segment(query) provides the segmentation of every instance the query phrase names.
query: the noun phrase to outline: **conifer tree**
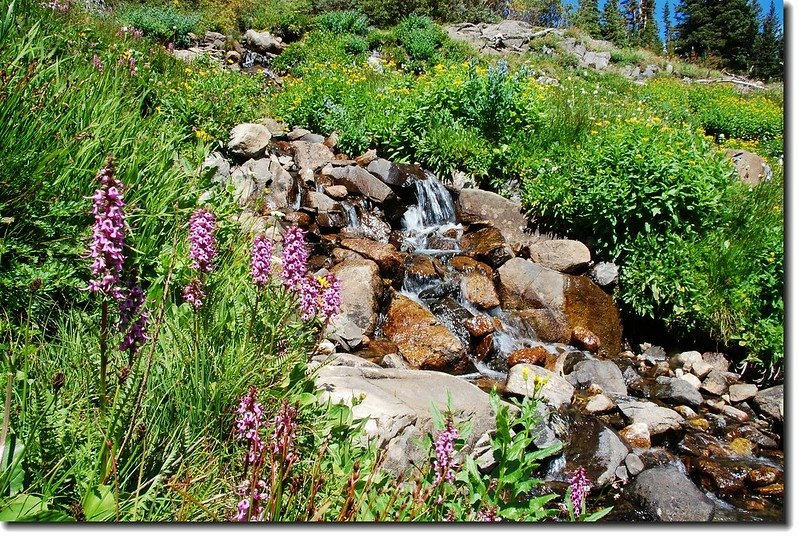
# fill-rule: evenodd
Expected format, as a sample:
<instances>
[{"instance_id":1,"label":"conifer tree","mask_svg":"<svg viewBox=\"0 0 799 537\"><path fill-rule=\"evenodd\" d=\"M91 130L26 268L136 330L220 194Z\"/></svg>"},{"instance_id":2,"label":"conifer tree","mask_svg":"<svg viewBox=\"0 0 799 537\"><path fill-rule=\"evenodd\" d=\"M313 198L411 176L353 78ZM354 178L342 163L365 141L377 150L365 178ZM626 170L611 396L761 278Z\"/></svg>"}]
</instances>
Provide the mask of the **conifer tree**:
<instances>
[{"instance_id":1,"label":"conifer tree","mask_svg":"<svg viewBox=\"0 0 799 537\"><path fill-rule=\"evenodd\" d=\"M640 46L659 53L662 51L663 46L660 40L655 13L655 0L641 0L641 12L639 34L638 42Z\"/></svg>"},{"instance_id":2,"label":"conifer tree","mask_svg":"<svg viewBox=\"0 0 799 537\"><path fill-rule=\"evenodd\" d=\"M602 34L600 23L600 14L598 0L579 0L578 7L572 22L574 26L579 28L594 38L600 38Z\"/></svg>"},{"instance_id":3,"label":"conifer tree","mask_svg":"<svg viewBox=\"0 0 799 537\"><path fill-rule=\"evenodd\" d=\"M673 34L671 18L670 4L669 0L664 4L663 15L664 41L664 49L668 55L674 55Z\"/></svg>"},{"instance_id":4,"label":"conifer tree","mask_svg":"<svg viewBox=\"0 0 799 537\"><path fill-rule=\"evenodd\" d=\"M611 42L618 47L624 47L628 46L627 32L624 17L619 8L618 0L607 0L604 6L602 14L602 34L603 38Z\"/></svg>"},{"instance_id":5,"label":"conifer tree","mask_svg":"<svg viewBox=\"0 0 799 537\"><path fill-rule=\"evenodd\" d=\"M626 26L627 36L627 40L630 46L639 46L640 42L641 20L641 0L623 0L622 7Z\"/></svg>"},{"instance_id":6,"label":"conifer tree","mask_svg":"<svg viewBox=\"0 0 799 537\"><path fill-rule=\"evenodd\" d=\"M774 1L772 0L769 11L762 23L762 27L755 43L753 55L753 75L763 80L780 79L784 77L783 60L783 43L784 37L780 29Z\"/></svg>"}]
</instances>

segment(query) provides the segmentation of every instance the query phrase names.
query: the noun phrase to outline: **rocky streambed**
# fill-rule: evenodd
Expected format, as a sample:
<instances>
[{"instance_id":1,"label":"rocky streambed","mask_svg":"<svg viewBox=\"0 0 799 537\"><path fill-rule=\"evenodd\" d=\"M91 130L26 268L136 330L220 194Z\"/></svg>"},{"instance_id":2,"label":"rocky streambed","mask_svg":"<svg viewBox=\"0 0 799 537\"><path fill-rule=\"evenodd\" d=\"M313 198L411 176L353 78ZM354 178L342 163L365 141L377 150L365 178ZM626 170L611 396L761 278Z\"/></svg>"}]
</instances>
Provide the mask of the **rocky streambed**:
<instances>
[{"instance_id":1,"label":"rocky streambed","mask_svg":"<svg viewBox=\"0 0 799 537\"><path fill-rule=\"evenodd\" d=\"M202 167L218 189L230 189L243 209L237 219L246 232L266 233L279 244L283 231L294 224L306 229L313 247L312 270L337 274L342 283L342 313L332 319L312 366L318 367L318 385L333 399L350 402L355 397L363 400L354 410L356 417L371 416L367 433L382 442L387 467L402 471L425 459L414 440L432 429L431 403L443 409L450 400L456 419L471 419L473 426L464 450L476 453L483 468L491 467L488 439L495 421L486 391L496 387L509 404L539 387L541 421L535 433L538 448L561 442L564 447L542 467L541 477L552 490L564 490L568 474L581 464L594 485L592 502L616 506L608 519L630 521L783 520L783 385L761 389L740 379L722 353L692 351L669 355L662 348L627 342L612 295L618 273L615 265L593 261L589 249L580 241L542 236L532 229L519 204L491 192L462 186L457 177L440 180L417 166L389 162L371 151L354 159L335 152L335 136L326 137L266 120L234 127L228 146L208 158Z\"/></svg>"}]
</instances>

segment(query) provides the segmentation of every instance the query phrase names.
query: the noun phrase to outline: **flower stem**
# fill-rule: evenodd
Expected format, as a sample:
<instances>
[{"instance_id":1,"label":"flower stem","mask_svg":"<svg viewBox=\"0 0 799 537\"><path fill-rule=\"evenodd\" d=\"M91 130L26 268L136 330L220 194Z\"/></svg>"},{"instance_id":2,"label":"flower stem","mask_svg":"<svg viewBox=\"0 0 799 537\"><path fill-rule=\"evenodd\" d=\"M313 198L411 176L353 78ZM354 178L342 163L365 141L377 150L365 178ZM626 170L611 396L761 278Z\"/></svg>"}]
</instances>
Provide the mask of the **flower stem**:
<instances>
[{"instance_id":1,"label":"flower stem","mask_svg":"<svg viewBox=\"0 0 799 537\"><path fill-rule=\"evenodd\" d=\"M102 304L101 313L100 340L100 390L99 399L100 409L104 410L106 402L106 377L107 363L108 359L107 354L108 322L108 300L104 299Z\"/></svg>"}]
</instances>

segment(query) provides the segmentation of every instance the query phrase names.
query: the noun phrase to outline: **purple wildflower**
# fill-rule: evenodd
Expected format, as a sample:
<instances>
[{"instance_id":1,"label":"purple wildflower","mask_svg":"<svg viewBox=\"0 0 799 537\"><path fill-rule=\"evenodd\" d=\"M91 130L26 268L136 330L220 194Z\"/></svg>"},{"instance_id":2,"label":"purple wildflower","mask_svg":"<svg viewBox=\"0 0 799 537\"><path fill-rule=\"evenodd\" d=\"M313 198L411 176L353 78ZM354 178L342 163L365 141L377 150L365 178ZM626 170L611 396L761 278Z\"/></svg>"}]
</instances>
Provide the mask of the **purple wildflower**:
<instances>
[{"instance_id":1,"label":"purple wildflower","mask_svg":"<svg viewBox=\"0 0 799 537\"><path fill-rule=\"evenodd\" d=\"M477 520L483 522L498 522L502 520L502 518L498 516L497 510L497 506L492 506L488 508L482 508L477 514Z\"/></svg>"},{"instance_id":2,"label":"purple wildflower","mask_svg":"<svg viewBox=\"0 0 799 537\"><path fill-rule=\"evenodd\" d=\"M92 60L92 65L101 73L103 72L105 67L102 61L98 55L94 53Z\"/></svg>"},{"instance_id":3,"label":"purple wildflower","mask_svg":"<svg viewBox=\"0 0 799 537\"><path fill-rule=\"evenodd\" d=\"M306 275L301 284L300 291L300 309L302 313L302 320L307 321L313 318L316 314L319 306L320 292L320 286L318 280L311 275Z\"/></svg>"},{"instance_id":4,"label":"purple wildflower","mask_svg":"<svg viewBox=\"0 0 799 537\"><path fill-rule=\"evenodd\" d=\"M192 268L200 270L201 272L210 273L213 269L213 261L218 252L215 235L216 225L216 219L213 213L204 209L196 209L190 218L189 223L190 258L192 259Z\"/></svg>"},{"instance_id":5,"label":"purple wildflower","mask_svg":"<svg viewBox=\"0 0 799 537\"><path fill-rule=\"evenodd\" d=\"M297 409L284 400L278 413L273 420L274 428L272 438L272 450L274 454L281 454L287 463L292 462L296 455L293 450L296 436L296 427Z\"/></svg>"},{"instance_id":6,"label":"purple wildflower","mask_svg":"<svg viewBox=\"0 0 799 537\"><path fill-rule=\"evenodd\" d=\"M591 487L590 481L587 477L585 469L580 465L572 474L569 480L571 487L570 497L574 511L575 516L579 517L581 513L583 503Z\"/></svg>"},{"instance_id":7,"label":"purple wildflower","mask_svg":"<svg viewBox=\"0 0 799 537\"><path fill-rule=\"evenodd\" d=\"M149 313L145 305L145 297L141 287L132 280L129 283L126 296L120 303L119 328L125 331L120 347L121 351L129 350L135 355L148 338L146 331L149 323Z\"/></svg>"},{"instance_id":8,"label":"purple wildflower","mask_svg":"<svg viewBox=\"0 0 799 537\"><path fill-rule=\"evenodd\" d=\"M264 516L264 508L261 504L269 498L269 494L266 490L266 484L264 480L258 480L257 484L251 489L249 480L244 480L237 488L237 494L242 497L237 506L237 513L232 518L233 521L243 522L246 521L262 521Z\"/></svg>"},{"instance_id":9,"label":"purple wildflower","mask_svg":"<svg viewBox=\"0 0 799 537\"><path fill-rule=\"evenodd\" d=\"M333 274L328 274L323 280L322 284L321 301L321 308L322 316L327 320L341 311L341 281Z\"/></svg>"},{"instance_id":10,"label":"purple wildflower","mask_svg":"<svg viewBox=\"0 0 799 537\"><path fill-rule=\"evenodd\" d=\"M305 231L295 226L288 229L284 237L282 278L283 283L289 290L296 291L300 290L306 277L308 257L309 253L305 240Z\"/></svg>"},{"instance_id":11,"label":"purple wildflower","mask_svg":"<svg viewBox=\"0 0 799 537\"><path fill-rule=\"evenodd\" d=\"M134 57L132 56L128 59L128 64L129 72L131 76L135 76L137 73L136 61Z\"/></svg>"},{"instance_id":12,"label":"purple wildflower","mask_svg":"<svg viewBox=\"0 0 799 537\"><path fill-rule=\"evenodd\" d=\"M67 12L71 6L71 0L66 0L62 2L61 0L51 0L50 2L42 4L54 11L56 11L63 14Z\"/></svg>"},{"instance_id":13,"label":"purple wildflower","mask_svg":"<svg viewBox=\"0 0 799 537\"><path fill-rule=\"evenodd\" d=\"M183 299L191 304L195 309L199 309L203 305L206 294L203 282L198 279L193 279L189 284L184 287L183 294Z\"/></svg>"},{"instance_id":14,"label":"purple wildflower","mask_svg":"<svg viewBox=\"0 0 799 537\"><path fill-rule=\"evenodd\" d=\"M130 27L129 30L130 35L135 38L142 38L143 36L143 32L142 30L135 27Z\"/></svg>"},{"instance_id":15,"label":"purple wildflower","mask_svg":"<svg viewBox=\"0 0 799 537\"><path fill-rule=\"evenodd\" d=\"M237 412L238 416L234 426L234 438L247 440L249 447L247 458L248 464L254 464L260 461L264 450L264 444L259 432L264 415L263 406L257 402L257 390L255 386L251 386L247 394L242 397Z\"/></svg>"},{"instance_id":16,"label":"purple wildflower","mask_svg":"<svg viewBox=\"0 0 799 537\"><path fill-rule=\"evenodd\" d=\"M88 256L92 258L91 273L95 278L89 281L89 290L119 298L120 293L118 285L125 260L124 249L124 218L123 211L124 203L122 195L123 184L114 177L114 160L109 157L104 168L99 171L96 178L102 186L92 195L94 223Z\"/></svg>"},{"instance_id":17,"label":"purple wildflower","mask_svg":"<svg viewBox=\"0 0 799 537\"><path fill-rule=\"evenodd\" d=\"M251 261L251 275L256 286L262 286L268 283L271 270L271 261L273 250L273 243L263 235L259 235L254 240Z\"/></svg>"},{"instance_id":18,"label":"purple wildflower","mask_svg":"<svg viewBox=\"0 0 799 537\"><path fill-rule=\"evenodd\" d=\"M434 446L436 458L434 462L434 469L437 475L432 486L438 486L443 480L453 484L455 476L454 468L455 464L454 458L455 452L454 441L458 438L459 434L452 420L448 419L445 430L438 433Z\"/></svg>"},{"instance_id":19,"label":"purple wildflower","mask_svg":"<svg viewBox=\"0 0 799 537\"><path fill-rule=\"evenodd\" d=\"M166 47L168 53L173 53L175 49L174 44L175 43L169 42Z\"/></svg>"}]
</instances>

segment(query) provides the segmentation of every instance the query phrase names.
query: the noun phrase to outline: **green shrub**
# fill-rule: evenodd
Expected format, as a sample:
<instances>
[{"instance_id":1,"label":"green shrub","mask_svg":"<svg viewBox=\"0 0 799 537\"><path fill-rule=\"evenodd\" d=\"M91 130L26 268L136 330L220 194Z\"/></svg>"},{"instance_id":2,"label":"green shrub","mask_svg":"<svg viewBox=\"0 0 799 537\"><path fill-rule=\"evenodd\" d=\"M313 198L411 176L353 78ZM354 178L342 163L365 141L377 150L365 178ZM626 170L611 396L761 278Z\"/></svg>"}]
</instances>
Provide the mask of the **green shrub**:
<instances>
[{"instance_id":1,"label":"green shrub","mask_svg":"<svg viewBox=\"0 0 799 537\"><path fill-rule=\"evenodd\" d=\"M145 34L164 43L172 42L177 46L185 46L189 44L188 34L196 31L200 19L199 15L180 13L168 4L162 7L142 6L128 7L118 16L121 21L140 30Z\"/></svg>"},{"instance_id":2,"label":"green shrub","mask_svg":"<svg viewBox=\"0 0 799 537\"><path fill-rule=\"evenodd\" d=\"M345 52L351 55L358 55L366 53L369 49L367 40L360 36L350 35L345 38L342 45Z\"/></svg>"},{"instance_id":3,"label":"green shrub","mask_svg":"<svg viewBox=\"0 0 799 537\"><path fill-rule=\"evenodd\" d=\"M336 11L320 15L314 20L315 28L335 34L343 34L348 33L363 36L367 35L368 25L368 19L362 14L356 11Z\"/></svg>"},{"instance_id":4,"label":"green shrub","mask_svg":"<svg viewBox=\"0 0 799 537\"><path fill-rule=\"evenodd\" d=\"M627 65L643 65L651 55L639 49L634 49L626 48L624 49L615 49L611 51L611 61L614 63L626 66Z\"/></svg>"}]
</instances>

